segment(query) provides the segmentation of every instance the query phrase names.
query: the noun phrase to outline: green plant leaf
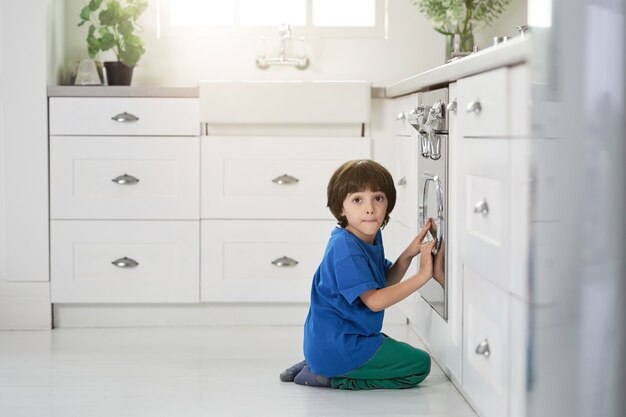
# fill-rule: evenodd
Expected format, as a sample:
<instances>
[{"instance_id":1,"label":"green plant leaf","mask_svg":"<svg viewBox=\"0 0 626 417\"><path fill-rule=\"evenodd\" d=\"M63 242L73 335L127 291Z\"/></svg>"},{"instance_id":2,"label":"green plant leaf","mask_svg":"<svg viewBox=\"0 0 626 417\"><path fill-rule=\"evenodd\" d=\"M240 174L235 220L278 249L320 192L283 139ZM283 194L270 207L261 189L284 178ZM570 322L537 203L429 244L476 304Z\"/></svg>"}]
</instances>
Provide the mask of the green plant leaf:
<instances>
[{"instance_id":1,"label":"green plant leaf","mask_svg":"<svg viewBox=\"0 0 626 417\"><path fill-rule=\"evenodd\" d=\"M82 23L89 20L91 11L89 7L90 6L86 6L82 8L80 13L80 17L82 21L81 23Z\"/></svg>"},{"instance_id":2,"label":"green plant leaf","mask_svg":"<svg viewBox=\"0 0 626 417\"><path fill-rule=\"evenodd\" d=\"M100 8L101 5L103 0L91 0L89 3L88 7L90 11L95 11Z\"/></svg>"},{"instance_id":3,"label":"green plant leaf","mask_svg":"<svg viewBox=\"0 0 626 417\"><path fill-rule=\"evenodd\" d=\"M128 20L125 20L120 23L117 27L118 31L121 35L125 37L131 34L132 34L134 28L132 23Z\"/></svg>"}]
</instances>

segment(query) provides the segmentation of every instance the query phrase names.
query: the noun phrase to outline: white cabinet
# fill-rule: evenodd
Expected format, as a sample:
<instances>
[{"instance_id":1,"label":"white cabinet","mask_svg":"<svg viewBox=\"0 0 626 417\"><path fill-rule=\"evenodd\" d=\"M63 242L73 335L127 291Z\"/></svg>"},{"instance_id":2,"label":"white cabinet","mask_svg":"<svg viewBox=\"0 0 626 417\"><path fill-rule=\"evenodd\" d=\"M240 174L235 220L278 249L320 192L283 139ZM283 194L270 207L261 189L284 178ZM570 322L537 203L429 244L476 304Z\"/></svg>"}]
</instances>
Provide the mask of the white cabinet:
<instances>
[{"instance_id":1,"label":"white cabinet","mask_svg":"<svg viewBox=\"0 0 626 417\"><path fill-rule=\"evenodd\" d=\"M394 99L393 104L393 109L395 117L394 128L394 134L397 136L410 136L414 135L416 131L409 123L409 118L416 113L417 107L419 104L419 94L412 94Z\"/></svg>"},{"instance_id":2,"label":"white cabinet","mask_svg":"<svg viewBox=\"0 0 626 417\"><path fill-rule=\"evenodd\" d=\"M482 417L497 417L506 416L508 411L510 346L508 341L509 319L509 298L507 293L486 280L468 266L464 264L463 269L464 290L463 329L464 338L463 371L463 388L470 398L472 403Z\"/></svg>"},{"instance_id":3,"label":"white cabinet","mask_svg":"<svg viewBox=\"0 0 626 417\"><path fill-rule=\"evenodd\" d=\"M198 103L194 98L147 98L53 97L50 101L51 292L53 303L110 303L199 302L200 233L199 216L200 188Z\"/></svg>"},{"instance_id":4,"label":"white cabinet","mask_svg":"<svg viewBox=\"0 0 626 417\"><path fill-rule=\"evenodd\" d=\"M371 139L362 137L282 137L206 136L202 139L201 245L202 249L201 301L240 302L305 302L309 299L311 279L323 255L324 249L336 221L326 206L327 198L326 191L327 183L335 169L347 160L370 158Z\"/></svg>"},{"instance_id":5,"label":"white cabinet","mask_svg":"<svg viewBox=\"0 0 626 417\"><path fill-rule=\"evenodd\" d=\"M517 416L523 403L526 384L526 345L529 286L528 269L530 194L531 183L528 114L528 67L523 65L513 68L502 68L473 76L458 81L459 112L458 129L460 133L458 171L456 175L459 217L458 231L460 268L463 278L463 372L462 389L482 417Z\"/></svg>"},{"instance_id":6,"label":"white cabinet","mask_svg":"<svg viewBox=\"0 0 626 417\"><path fill-rule=\"evenodd\" d=\"M418 141L415 134L411 136L398 136L394 139L395 153L395 162L394 177L396 189L396 204L392 213L391 218L413 231L417 231L418 205L418 171L417 169Z\"/></svg>"},{"instance_id":7,"label":"white cabinet","mask_svg":"<svg viewBox=\"0 0 626 417\"><path fill-rule=\"evenodd\" d=\"M274 220L270 221L248 220L202 220L202 280L201 295L202 301L277 302L305 302L309 300L312 277L319 264L336 221L304 221Z\"/></svg>"},{"instance_id":8,"label":"white cabinet","mask_svg":"<svg viewBox=\"0 0 626 417\"><path fill-rule=\"evenodd\" d=\"M95 303L198 302L199 250L199 232L198 221L55 221L51 222L51 247L52 303Z\"/></svg>"},{"instance_id":9,"label":"white cabinet","mask_svg":"<svg viewBox=\"0 0 626 417\"><path fill-rule=\"evenodd\" d=\"M50 140L51 190L51 219L199 219L199 138L187 137L166 138L162 137L92 137L84 136L53 136Z\"/></svg>"},{"instance_id":10,"label":"white cabinet","mask_svg":"<svg viewBox=\"0 0 626 417\"><path fill-rule=\"evenodd\" d=\"M50 99L50 123L49 130L51 135L93 135L138 136L195 136L199 135L198 100L194 98L155 98L117 97L55 97Z\"/></svg>"},{"instance_id":11,"label":"white cabinet","mask_svg":"<svg viewBox=\"0 0 626 417\"><path fill-rule=\"evenodd\" d=\"M48 64L47 4L52 3L41 0L24 0L20 1L0 1L0 251L0 330L20 330L49 329L51 325L51 313L49 295L48 171L46 79ZM24 31L24 16L28 16L28 29Z\"/></svg>"},{"instance_id":12,"label":"white cabinet","mask_svg":"<svg viewBox=\"0 0 626 417\"><path fill-rule=\"evenodd\" d=\"M324 137L275 137L209 136L202 138L202 218L210 219L241 218L264 219L334 219L326 206L326 188L329 178L337 167L347 160L370 157L370 140L366 138Z\"/></svg>"}]
</instances>

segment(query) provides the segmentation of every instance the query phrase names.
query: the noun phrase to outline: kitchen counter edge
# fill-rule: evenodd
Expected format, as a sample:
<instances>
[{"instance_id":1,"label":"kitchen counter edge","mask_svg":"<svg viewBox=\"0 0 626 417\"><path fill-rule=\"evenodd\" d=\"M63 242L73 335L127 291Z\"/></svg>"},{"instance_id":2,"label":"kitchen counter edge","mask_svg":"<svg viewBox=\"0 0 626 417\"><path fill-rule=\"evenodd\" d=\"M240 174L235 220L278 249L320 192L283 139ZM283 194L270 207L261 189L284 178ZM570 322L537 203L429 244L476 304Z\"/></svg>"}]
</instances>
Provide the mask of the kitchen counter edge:
<instances>
[{"instance_id":1,"label":"kitchen counter edge","mask_svg":"<svg viewBox=\"0 0 626 417\"><path fill-rule=\"evenodd\" d=\"M49 97L145 97L189 98L198 98L198 86L71 86L47 86L47 93Z\"/></svg>"},{"instance_id":2,"label":"kitchen counter edge","mask_svg":"<svg viewBox=\"0 0 626 417\"><path fill-rule=\"evenodd\" d=\"M434 86L440 86L457 80L461 78L504 66L510 66L527 62L530 55L530 35L523 38L514 38L505 43L490 47L462 58L427 71L385 87L385 97L393 98L416 92L427 90Z\"/></svg>"}]
</instances>

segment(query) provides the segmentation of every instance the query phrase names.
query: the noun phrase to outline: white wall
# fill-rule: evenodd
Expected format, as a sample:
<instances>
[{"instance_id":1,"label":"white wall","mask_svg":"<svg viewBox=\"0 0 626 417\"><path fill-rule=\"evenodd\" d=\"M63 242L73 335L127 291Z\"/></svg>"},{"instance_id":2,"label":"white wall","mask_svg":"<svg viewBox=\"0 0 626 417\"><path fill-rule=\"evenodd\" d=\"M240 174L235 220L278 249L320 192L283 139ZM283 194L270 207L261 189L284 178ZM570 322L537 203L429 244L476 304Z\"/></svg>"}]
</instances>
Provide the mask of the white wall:
<instances>
[{"instance_id":1,"label":"white wall","mask_svg":"<svg viewBox=\"0 0 626 417\"><path fill-rule=\"evenodd\" d=\"M262 52L260 38L233 33L228 37L211 38L206 35L192 37L172 36L156 39L156 0L149 0L150 6L142 18L147 52L140 61L134 76L133 85L195 85L199 79L306 79L360 79L372 81L374 85L381 86L396 82L444 63L445 40L408 0L388 0L388 39L363 38L343 39L308 39L306 47L312 63L307 70L301 71L291 67L273 67L264 71L255 67L255 56ZM83 0L66 0L65 25L66 65L87 57L86 46L86 27L76 27ZM475 35L479 45L489 45L493 35L512 35L516 32L515 25L526 23L526 0L513 0L502 20L494 23L493 27L480 29ZM278 34L272 28L265 35L274 37ZM105 55L99 58L106 61L112 59L111 55ZM274 44L268 41L268 51L272 51Z\"/></svg>"}]
</instances>

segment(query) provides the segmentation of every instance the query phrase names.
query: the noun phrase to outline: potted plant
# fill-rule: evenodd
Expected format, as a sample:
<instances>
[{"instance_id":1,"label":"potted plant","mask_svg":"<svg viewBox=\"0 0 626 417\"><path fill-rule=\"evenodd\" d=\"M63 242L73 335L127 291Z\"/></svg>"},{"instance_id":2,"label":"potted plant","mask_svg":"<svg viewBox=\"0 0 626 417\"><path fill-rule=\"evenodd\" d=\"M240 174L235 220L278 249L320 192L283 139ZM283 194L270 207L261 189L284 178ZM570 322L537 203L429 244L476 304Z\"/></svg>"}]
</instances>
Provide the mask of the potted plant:
<instances>
[{"instance_id":1,"label":"potted plant","mask_svg":"<svg viewBox=\"0 0 626 417\"><path fill-rule=\"evenodd\" d=\"M89 23L87 39L88 53L91 58L95 58L97 52L112 50L117 57L117 61L104 62L109 85L130 85L132 78L133 69L145 51L142 39L136 33L142 30L136 22L147 7L147 0L107 0L105 4L104 0L90 0L88 4L81 9L79 26Z\"/></svg>"},{"instance_id":2,"label":"potted plant","mask_svg":"<svg viewBox=\"0 0 626 417\"><path fill-rule=\"evenodd\" d=\"M473 31L478 24L485 24L489 25L494 19L502 13L511 0L410 0L410 2L418 7L420 12L425 15L428 19L435 24L435 30L447 36L447 58L450 58L450 52L452 45L452 41L455 34L460 34L460 52L471 52L474 45Z\"/></svg>"}]
</instances>

